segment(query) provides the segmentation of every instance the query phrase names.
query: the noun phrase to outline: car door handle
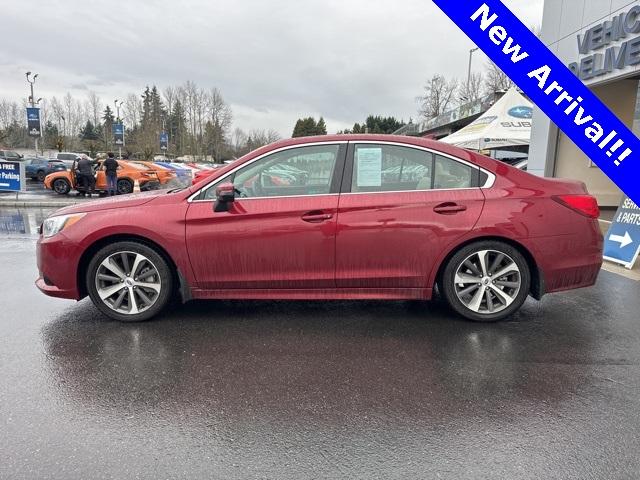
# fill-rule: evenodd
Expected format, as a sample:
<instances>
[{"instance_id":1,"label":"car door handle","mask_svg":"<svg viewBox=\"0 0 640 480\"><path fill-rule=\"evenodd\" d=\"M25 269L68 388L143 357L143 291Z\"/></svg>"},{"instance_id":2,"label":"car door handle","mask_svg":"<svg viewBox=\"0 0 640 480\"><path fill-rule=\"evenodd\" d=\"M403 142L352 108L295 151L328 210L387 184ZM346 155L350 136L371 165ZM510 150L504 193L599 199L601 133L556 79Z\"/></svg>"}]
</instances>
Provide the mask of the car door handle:
<instances>
[{"instance_id":1,"label":"car door handle","mask_svg":"<svg viewBox=\"0 0 640 480\"><path fill-rule=\"evenodd\" d=\"M465 205L461 205L451 202L446 202L433 207L433 211L437 213L447 215L451 215L459 212L466 211L467 207Z\"/></svg>"},{"instance_id":2,"label":"car door handle","mask_svg":"<svg viewBox=\"0 0 640 480\"><path fill-rule=\"evenodd\" d=\"M313 223L317 223L325 221L331 219L333 216L333 214L321 212L322 211L311 211L301 216L302 220L308 222Z\"/></svg>"}]
</instances>

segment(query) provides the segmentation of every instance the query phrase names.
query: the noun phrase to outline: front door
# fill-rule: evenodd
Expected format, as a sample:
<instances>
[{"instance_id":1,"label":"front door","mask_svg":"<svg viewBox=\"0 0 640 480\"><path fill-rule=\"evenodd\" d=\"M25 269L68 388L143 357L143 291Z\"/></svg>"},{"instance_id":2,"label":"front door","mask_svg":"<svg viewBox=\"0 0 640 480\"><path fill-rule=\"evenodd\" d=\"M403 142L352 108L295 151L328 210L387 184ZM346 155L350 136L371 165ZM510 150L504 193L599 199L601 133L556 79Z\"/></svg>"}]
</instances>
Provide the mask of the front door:
<instances>
[{"instance_id":1,"label":"front door","mask_svg":"<svg viewBox=\"0 0 640 480\"><path fill-rule=\"evenodd\" d=\"M295 146L262 156L219 179L191 202L186 215L186 239L189 256L200 289L257 289L261 288L286 289L335 288L335 239L339 183L344 165L346 143L304 146ZM214 212L215 185L232 181L237 191L235 201L229 204L229 211Z\"/></svg>"},{"instance_id":2,"label":"front door","mask_svg":"<svg viewBox=\"0 0 640 480\"><path fill-rule=\"evenodd\" d=\"M480 171L475 167L423 149L387 144L357 143L351 147L338 212L338 231L336 239L336 281L338 287L353 288L425 288L434 263L444 248L473 228L482 210L484 197L478 185Z\"/></svg>"}]
</instances>

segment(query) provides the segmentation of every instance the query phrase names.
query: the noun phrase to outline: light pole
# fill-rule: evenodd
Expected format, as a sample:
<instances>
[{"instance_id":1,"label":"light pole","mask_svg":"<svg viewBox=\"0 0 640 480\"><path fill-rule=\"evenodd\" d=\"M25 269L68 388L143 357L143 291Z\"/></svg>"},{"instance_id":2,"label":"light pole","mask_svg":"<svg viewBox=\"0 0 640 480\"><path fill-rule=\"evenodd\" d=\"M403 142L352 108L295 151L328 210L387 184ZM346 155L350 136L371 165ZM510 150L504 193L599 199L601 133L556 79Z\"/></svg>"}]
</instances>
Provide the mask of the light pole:
<instances>
[{"instance_id":1,"label":"light pole","mask_svg":"<svg viewBox=\"0 0 640 480\"><path fill-rule=\"evenodd\" d=\"M39 104L41 98L38 99L37 102L35 101L34 90L34 84L39 74L35 73L31 79L31 71L25 73L27 81L30 85L30 91L31 93L29 99L32 108L35 108L36 104ZM35 143L36 157L38 153L38 137L35 137Z\"/></svg>"},{"instance_id":2,"label":"light pole","mask_svg":"<svg viewBox=\"0 0 640 480\"><path fill-rule=\"evenodd\" d=\"M64 116L65 115L60 114L60 118L61 118L63 123L62 140L62 144L64 147L65 143L66 127L66 120Z\"/></svg>"},{"instance_id":3,"label":"light pole","mask_svg":"<svg viewBox=\"0 0 640 480\"><path fill-rule=\"evenodd\" d=\"M467 91L467 100L471 99L470 98L470 91L469 93L471 75L472 57L474 52L478 50L478 46L469 50L469 53L468 70L466 87Z\"/></svg>"},{"instance_id":4,"label":"light pole","mask_svg":"<svg viewBox=\"0 0 640 480\"><path fill-rule=\"evenodd\" d=\"M119 112L121 104L122 106L123 101L117 99L113 101L116 109L116 123L119 124L121 123L120 118L120 114ZM121 145L119 145L119 159L122 159L121 149ZM124 138L124 130L123 132L123 140Z\"/></svg>"}]
</instances>

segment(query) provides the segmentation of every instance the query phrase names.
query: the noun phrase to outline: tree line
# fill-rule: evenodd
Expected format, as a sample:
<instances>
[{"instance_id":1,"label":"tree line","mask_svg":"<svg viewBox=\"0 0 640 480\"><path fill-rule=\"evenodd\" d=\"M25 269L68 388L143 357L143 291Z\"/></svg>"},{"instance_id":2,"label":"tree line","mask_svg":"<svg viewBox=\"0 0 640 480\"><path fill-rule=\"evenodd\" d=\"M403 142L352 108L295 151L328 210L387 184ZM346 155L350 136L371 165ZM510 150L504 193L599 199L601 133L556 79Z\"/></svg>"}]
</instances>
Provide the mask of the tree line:
<instances>
[{"instance_id":1,"label":"tree line","mask_svg":"<svg viewBox=\"0 0 640 480\"><path fill-rule=\"evenodd\" d=\"M96 152L114 150L112 128L114 123L123 122L125 126L125 146L123 152L130 156L135 155L142 158L151 158L159 152L159 136L163 130L169 134L168 153L175 156L190 155L202 158L206 157L218 161L236 157L265 144L276 140L280 137L274 130L253 130L247 133L238 127L231 131L233 117L232 110L216 87L207 89L199 87L191 80L180 86L169 86L161 91L154 85L146 87L141 94L130 93L123 98L118 112L112 103L106 103L94 92L88 92L85 98L75 97L68 93L60 99L56 97L44 98L39 102L42 134L41 145L43 149ZM34 141L28 137L25 122L26 100L19 102L2 99L0 103L0 143L9 148L30 148Z\"/></svg>"},{"instance_id":2,"label":"tree line","mask_svg":"<svg viewBox=\"0 0 640 480\"><path fill-rule=\"evenodd\" d=\"M434 74L425 84L423 88L423 94L417 98L420 118L431 119L464 104L476 101L492 93L508 90L514 84L506 74L493 62L489 62L486 66L485 71L481 73L472 73L469 78L462 81L456 78L448 78L440 74Z\"/></svg>"}]
</instances>

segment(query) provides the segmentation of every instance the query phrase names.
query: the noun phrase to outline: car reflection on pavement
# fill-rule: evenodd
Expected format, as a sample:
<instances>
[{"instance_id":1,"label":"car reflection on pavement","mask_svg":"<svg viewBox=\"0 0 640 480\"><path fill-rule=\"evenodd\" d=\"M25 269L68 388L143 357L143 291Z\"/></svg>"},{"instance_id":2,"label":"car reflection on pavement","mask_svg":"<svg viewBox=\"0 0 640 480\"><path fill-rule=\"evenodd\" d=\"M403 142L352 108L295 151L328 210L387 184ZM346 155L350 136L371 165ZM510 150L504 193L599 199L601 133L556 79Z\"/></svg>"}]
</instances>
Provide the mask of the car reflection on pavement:
<instances>
[{"instance_id":1,"label":"car reflection on pavement","mask_svg":"<svg viewBox=\"0 0 640 480\"><path fill-rule=\"evenodd\" d=\"M19 209L13 208L0 208L0 234L16 234L37 235L39 227L47 216L54 210L52 209L30 208Z\"/></svg>"}]
</instances>

